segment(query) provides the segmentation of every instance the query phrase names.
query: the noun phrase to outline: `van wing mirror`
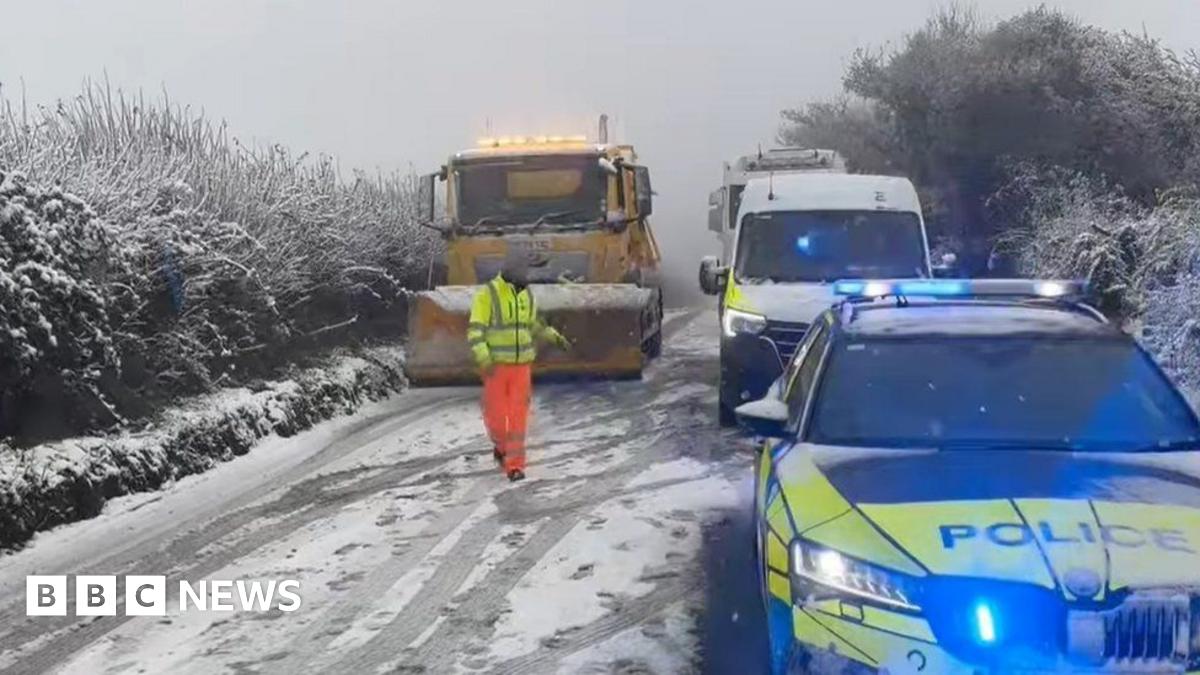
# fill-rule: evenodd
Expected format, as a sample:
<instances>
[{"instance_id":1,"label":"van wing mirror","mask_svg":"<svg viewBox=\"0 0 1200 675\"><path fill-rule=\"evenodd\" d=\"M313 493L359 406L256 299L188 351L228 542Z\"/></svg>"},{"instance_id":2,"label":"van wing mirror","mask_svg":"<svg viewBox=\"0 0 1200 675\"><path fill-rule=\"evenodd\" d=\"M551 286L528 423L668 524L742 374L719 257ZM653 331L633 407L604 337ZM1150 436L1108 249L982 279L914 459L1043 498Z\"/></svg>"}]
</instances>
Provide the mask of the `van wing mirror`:
<instances>
[{"instance_id":1,"label":"van wing mirror","mask_svg":"<svg viewBox=\"0 0 1200 675\"><path fill-rule=\"evenodd\" d=\"M786 403L777 397L768 395L767 397L741 405L735 411L740 429L756 436L766 438L784 438L789 436L786 426L788 418L788 409Z\"/></svg>"},{"instance_id":2,"label":"van wing mirror","mask_svg":"<svg viewBox=\"0 0 1200 675\"><path fill-rule=\"evenodd\" d=\"M940 261L932 266L932 270L934 278L952 278L960 276L958 261L958 256L954 253L944 253L941 257Z\"/></svg>"},{"instance_id":3,"label":"van wing mirror","mask_svg":"<svg viewBox=\"0 0 1200 675\"><path fill-rule=\"evenodd\" d=\"M721 266L719 259L715 256L707 256L701 259L699 274L699 284L702 291L708 295L717 295L725 288L727 281L728 268Z\"/></svg>"}]
</instances>

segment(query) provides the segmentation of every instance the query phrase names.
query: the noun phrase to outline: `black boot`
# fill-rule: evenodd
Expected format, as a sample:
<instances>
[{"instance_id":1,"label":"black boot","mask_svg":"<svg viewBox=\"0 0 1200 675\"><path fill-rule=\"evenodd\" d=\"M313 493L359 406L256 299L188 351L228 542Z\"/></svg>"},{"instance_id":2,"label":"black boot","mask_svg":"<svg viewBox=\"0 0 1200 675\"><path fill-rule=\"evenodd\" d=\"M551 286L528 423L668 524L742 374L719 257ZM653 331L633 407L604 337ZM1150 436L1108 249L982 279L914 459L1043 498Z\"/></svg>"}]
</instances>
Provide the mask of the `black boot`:
<instances>
[{"instance_id":1,"label":"black boot","mask_svg":"<svg viewBox=\"0 0 1200 675\"><path fill-rule=\"evenodd\" d=\"M504 455L498 448L494 447L493 452L493 459L497 464L502 466L504 461Z\"/></svg>"},{"instance_id":2,"label":"black boot","mask_svg":"<svg viewBox=\"0 0 1200 675\"><path fill-rule=\"evenodd\" d=\"M525 474L522 470L518 469L514 469L508 472L508 477L511 482L515 482L523 480L525 478Z\"/></svg>"}]
</instances>

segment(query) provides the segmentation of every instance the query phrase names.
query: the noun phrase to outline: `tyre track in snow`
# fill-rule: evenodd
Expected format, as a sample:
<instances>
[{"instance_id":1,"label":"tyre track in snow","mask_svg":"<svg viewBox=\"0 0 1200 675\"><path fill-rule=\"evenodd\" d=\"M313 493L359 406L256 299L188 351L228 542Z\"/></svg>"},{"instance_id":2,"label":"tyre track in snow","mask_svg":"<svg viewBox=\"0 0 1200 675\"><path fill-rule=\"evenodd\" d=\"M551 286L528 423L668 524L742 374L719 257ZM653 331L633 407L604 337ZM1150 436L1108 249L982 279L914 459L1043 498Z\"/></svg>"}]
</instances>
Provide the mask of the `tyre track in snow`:
<instances>
[{"instance_id":1,"label":"tyre track in snow","mask_svg":"<svg viewBox=\"0 0 1200 675\"><path fill-rule=\"evenodd\" d=\"M223 507L224 514L206 521L195 515L187 522L174 524L172 538L165 543L154 541L86 562L73 568L37 571L42 574L87 572L125 575L167 573L169 589L181 579L195 580L220 569L231 562L342 507L356 495L399 486L391 472L383 472L356 486L324 492L326 484L335 484L356 470L314 476L284 489L278 497L258 504L262 492L247 490ZM127 616L106 617L90 622L72 617L31 619L24 616L24 597L11 601L0 614L0 643L4 648L3 655L20 664L20 672L43 672L51 669L70 656L130 620ZM430 411L474 398L449 389L400 412L371 417L351 427L349 434L312 455L277 479L283 486L318 470L355 450L389 436ZM447 461L444 456L412 459L396 468L401 471L433 468ZM329 500L322 507L314 503L313 494L321 494ZM290 514L281 522L269 522L271 515ZM237 534L256 521L264 521L259 527ZM10 670L0 661L0 673ZM25 654L21 647L33 647Z\"/></svg>"},{"instance_id":2,"label":"tyre track in snow","mask_svg":"<svg viewBox=\"0 0 1200 675\"><path fill-rule=\"evenodd\" d=\"M324 660L329 644L338 638L349 623L376 609L376 601L406 575L459 527L469 515L496 494L496 480L482 481L478 479L497 478L499 472L489 464L487 469L456 473L446 472L430 473L417 480L404 483L407 487L433 481L472 480L461 502L448 508L413 538L422 543L369 572L353 590L292 641L286 658L270 665L273 672L294 672L295 667L309 667ZM462 560L471 564L459 565L449 562L439 567L433 578L424 583L420 592L406 604L403 610L403 617L422 617L436 614L445 598L461 585L481 551L492 539L500 523L498 517L492 515L464 534L444 557L449 561ZM591 446L554 456L555 461L572 459L617 447L628 438L623 435L599 436L605 445ZM391 633L399 632L397 644L406 644L429 627L420 618L403 620L404 628L392 628ZM477 438L463 444L468 448L459 456L480 456ZM536 480L529 483L532 488L557 482L552 480ZM552 445L552 440L530 446L533 451ZM398 612L401 608L387 608L388 612ZM571 481L575 477L566 477L558 480ZM446 457L436 464L445 464Z\"/></svg>"},{"instance_id":3,"label":"tyre track in snow","mask_svg":"<svg viewBox=\"0 0 1200 675\"><path fill-rule=\"evenodd\" d=\"M587 426L603 429L608 421L633 420L627 435L628 459L587 478L585 484L559 497L544 500L533 490L507 490L496 497L497 515L476 525L477 535L463 538L470 543L446 556L445 582L429 588L429 599L419 608L410 606L359 651L338 663L337 671L350 672L382 662L400 671L450 672L461 654L479 648L471 643L478 635L490 633L506 607L505 597L542 559L596 507L636 492L647 492L690 479L643 485L628 491L624 485L651 466L688 453L690 430L670 425L672 414L709 394L702 390L681 400L663 400L663 394L698 380L697 366L709 365L703 361L665 369L634 391L623 391L620 400L610 400L607 412L588 417ZM630 604L631 612L623 618L611 614L571 636L567 647L539 657L549 664L652 615L679 597L679 588L658 593L657 589ZM459 603L454 594L476 564L479 556L503 524L530 524L541 522L529 539L465 592ZM559 404L556 417L566 419L587 403L569 398ZM607 443L588 448L588 454L599 458L614 447ZM394 661L397 649L419 640L420 644ZM675 326L682 329L693 316L683 316Z\"/></svg>"},{"instance_id":4,"label":"tyre track in snow","mask_svg":"<svg viewBox=\"0 0 1200 675\"><path fill-rule=\"evenodd\" d=\"M582 389L549 388L547 412L559 434L586 433L587 439L543 439L530 447L545 468L584 459L601 470L597 473L536 480L496 492L499 474L492 466L473 471L439 470L465 457L479 456L480 435L467 438L436 455L324 473L320 470L372 443L393 435L404 438L405 427L424 415L477 400L476 390L419 390L417 405L358 421L345 434L287 470L263 479L275 492L264 499L262 490L248 490L199 514L187 514L183 523L170 523L168 537L152 531L103 558L59 567L62 573L169 573L169 589L179 579L198 580L312 524L329 519L348 506L392 489L439 483L457 483L466 490L459 502L444 507L402 553L369 570L350 592L290 637L284 658L259 654L240 664L266 672L310 671L342 629L378 609L376 601L460 529L476 510L494 500L497 511L471 524L440 558L442 562L401 611L361 646L337 654L327 670L363 670L400 661L437 673L448 669L475 635L488 634L513 587L598 504L656 486L623 489L626 482L653 464L689 452L695 442L677 429L657 438L652 435L669 421L671 410L708 408L701 393L671 399L672 389L701 381L711 362L684 354L654 364L644 383ZM129 621L121 616L95 619L25 620L22 603L12 602L0 612L0 642L16 672L42 672L56 668ZM681 594L676 582L661 582L650 594L630 600L623 616L611 615L575 631L557 648L529 656L529 666L540 668L654 614ZM524 544L484 576L462 597L456 596L482 552L506 523L536 527ZM687 326L700 312L694 311L667 318L663 333L668 337ZM573 485L566 493L546 500L536 491L565 481ZM621 433L592 433L623 424L629 424ZM613 466L606 466L618 449L627 455ZM419 640L420 644L402 654L400 649ZM571 449L554 453L565 442Z\"/></svg>"},{"instance_id":5,"label":"tyre track in snow","mask_svg":"<svg viewBox=\"0 0 1200 675\"><path fill-rule=\"evenodd\" d=\"M495 496L499 513L484 519L463 534L446 554L435 573L402 608L387 608L396 616L365 643L340 658L333 670L352 673L394 660L398 649L423 638L422 646L409 662L423 665L448 653L442 631L435 627L444 614L502 524L512 522L528 523L550 512L561 517L536 531L529 541L494 570L467 592L467 600L449 621L451 632L455 626L494 623L508 590L575 526L586 510L612 496L612 487L638 472L645 461L638 460L611 472L606 480L589 480L580 492L541 504L537 514L520 515L515 504L528 499L544 480L508 489ZM404 575L420 558L406 555L385 573L377 569L360 592L340 603L335 617L328 617L291 644L291 654L284 661L267 665L271 672L294 672L295 668L322 662L327 645L338 635L327 628L341 625L374 606L372 601ZM607 411L582 420L551 425L564 431L605 428L606 423L633 420L636 428L620 435L598 435L581 449L541 458L545 465L580 456L599 457L654 429L639 400L613 406L610 399ZM567 418L597 394L593 392L576 393L559 386L550 390L551 416L556 419ZM443 532L447 538L486 495L466 500L429 530ZM674 317L663 327L666 337L686 326L696 315L689 313ZM651 403L663 389L661 384L652 392L641 391L639 398ZM631 457L636 458L655 445L653 441L632 449ZM529 447L533 452L552 449L553 443L544 440ZM440 542L429 541L421 553L421 559Z\"/></svg>"},{"instance_id":6,"label":"tyre track in snow","mask_svg":"<svg viewBox=\"0 0 1200 675\"><path fill-rule=\"evenodd\" d=\"M666 607L699 590L701 585L699 575L688 578L677 578L659 583L651 592L633 598L622 600L617 608L605 616L585 626L571 629L554 645L544 645L541 650L491 666L487 672L496 675L532 675L558 672L562 659L589 647L599 644L648 621L660 613Z\"/></svg>"}]
</instances>

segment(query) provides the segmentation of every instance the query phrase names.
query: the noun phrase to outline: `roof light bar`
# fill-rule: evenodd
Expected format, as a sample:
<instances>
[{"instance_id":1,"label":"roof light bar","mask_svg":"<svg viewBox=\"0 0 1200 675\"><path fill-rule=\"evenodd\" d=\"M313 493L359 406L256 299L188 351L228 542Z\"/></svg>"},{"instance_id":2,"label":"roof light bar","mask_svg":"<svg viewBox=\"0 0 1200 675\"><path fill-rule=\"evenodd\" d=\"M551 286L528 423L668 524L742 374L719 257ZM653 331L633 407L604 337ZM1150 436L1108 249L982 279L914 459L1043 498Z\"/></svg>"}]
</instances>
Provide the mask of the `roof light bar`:
<instances>
[{"instance_id":1,"label":"roof light bar","mask_svg":"<svg viewBox=\"0 0 1200 675\"><path fill-rule=\"evenodd\" d=\"M1086 295L1087 285L1085 281L1013 279L899 279L861 280L849 279L835 282L833 289L835 295L856 298L877 298L890 296L909 297L1032 297L1053 298L1076 297Z\"/></svg>"},{"instance_id":2,"label":"roof light bar","mask_svg":"<svg viewBox=\"0 0 1200 675\"><path fill-rule=\"evenodd\" d=\"M491 148L533 145L574 144L585 144L588 138L584 135L556 135L552 136L540 135L538 136L504 136L495 138L489 137L478 139L478 146L484 148Z\"/></svg>"}]
</instances>

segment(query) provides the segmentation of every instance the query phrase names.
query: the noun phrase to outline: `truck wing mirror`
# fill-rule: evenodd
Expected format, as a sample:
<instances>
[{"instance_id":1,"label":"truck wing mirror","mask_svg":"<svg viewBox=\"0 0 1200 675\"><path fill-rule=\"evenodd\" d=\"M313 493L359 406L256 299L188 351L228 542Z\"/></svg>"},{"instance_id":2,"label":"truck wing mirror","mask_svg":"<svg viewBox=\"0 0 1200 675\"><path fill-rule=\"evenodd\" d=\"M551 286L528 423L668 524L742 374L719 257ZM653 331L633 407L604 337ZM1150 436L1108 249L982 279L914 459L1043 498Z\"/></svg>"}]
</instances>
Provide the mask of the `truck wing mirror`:
<instances>
[{"instance_id":1,"label":"truck wing mirror","mask_svg":"<svg viewBox=\"0 0 1200 675\"><path fill-rule=\"evenodd\" d=\"M634 187L636 198L637 216L643 219L652 214L653 202L653 192L648 168L643 166L635 166L631 168L634 172Z\"/></svg>"},{"instance_id":2,"label":"truck wing mirror","mask_svg":"<svg viewBox=\"0 0 1200 675\"><path fill-rule=\"evenodd\" d=\"M723 220L724 209L719 206L711 206L708 212L708 230L720 233L724 231L724 218Z\"/></svg>"},{"instance_id":3,"label":"truck wing mirror","mask_svg":"<svg viewBox=\"0 0 1200 675\"><path fill-rule=\"evenodd\" d=\"M436 197L435 188L435 181L439 174L425 174L418 177L416 200L417 198L417 217L421 224L436 229L442 229L434 226Z\"/></svg>"}]
</instances>

